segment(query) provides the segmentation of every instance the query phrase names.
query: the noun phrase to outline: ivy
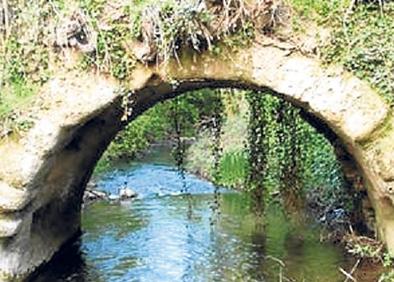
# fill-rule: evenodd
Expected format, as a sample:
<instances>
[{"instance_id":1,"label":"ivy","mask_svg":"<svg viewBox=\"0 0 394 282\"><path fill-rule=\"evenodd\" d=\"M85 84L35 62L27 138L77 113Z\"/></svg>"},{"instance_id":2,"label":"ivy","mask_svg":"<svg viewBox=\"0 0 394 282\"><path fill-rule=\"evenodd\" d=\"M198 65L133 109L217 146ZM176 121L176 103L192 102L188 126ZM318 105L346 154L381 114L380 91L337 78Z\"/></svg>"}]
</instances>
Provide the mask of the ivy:
<instances>
[{"instance_id":1,"label":"ivy","mask_svg":"<svg viewBox=\"0 0 394 282\"><path fill-rule=\"evenodd\" d=\"M221 197L219 183L221 183L221 178L220 167L223 150L222 145L222 138L223 112L224 109L221 97L221 90L213 90L216 101L213 108L212 123L211 127L212 141L212 157L213 161L212 168L212 176L213 182L215 186L214 191L214 199L211 207L213 214L211 220L211 225L216 221L220 215L220 205Z\"/></svg>"},{"instance_id":2,"label":"ivy","mask_svg":"<svg viewBox=\"0 0 394 282\"><path fill-rule=\"evenodd\" d=\"M267 98L268 96L263 93L259 93L247 92L247 99L249 107L248 141L247 145L249 162L249 169L247 181L247 188L252 194L255 212L260 216L264 208L264 203L266 200L267 190L264 184L267 176L269 159L268 160L269 148L269 144L267 136L268 128L268 120L271 115L271 108L266 105Z\"/></svg>"}]
</instances>

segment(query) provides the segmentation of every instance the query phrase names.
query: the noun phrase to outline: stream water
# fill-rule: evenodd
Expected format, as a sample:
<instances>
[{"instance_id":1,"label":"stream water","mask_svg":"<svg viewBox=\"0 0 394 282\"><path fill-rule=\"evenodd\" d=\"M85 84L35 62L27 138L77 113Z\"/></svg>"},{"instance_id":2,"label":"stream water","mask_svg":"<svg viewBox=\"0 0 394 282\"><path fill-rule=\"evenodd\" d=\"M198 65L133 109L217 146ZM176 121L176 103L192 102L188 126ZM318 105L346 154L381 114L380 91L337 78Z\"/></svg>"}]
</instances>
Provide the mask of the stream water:
<instances>
[{"instance_id":1,"label":"stream water","mask_svg":"<svg viewBox=\"0 0 394 282\"><path fill-rule=\"evenodd\" d=\"M319 229L312 225L305 226L290 223L279 206L272 205L267 208L264 219L256 217L252 211L249 196L224 189L221 190L220 218L212 224L213 185L188 173L182 178L177 170L169 160L168 150L159 150L149 155L142 162L125 164L119 164L116 168L98 178L99 189L115 194L124 181L138 193L138 198L128 202L117 203L99 202L91 204L84 209L82 221L83 234L68 247L34 279L35 282L80 281L123 281L172 281L306 281L323 282L344 281L346 277L339 271L339 267L349 270L355 261L346 257L341 249L330 244L319 242ZM179 193L186 189L191 196Z\"/></svg>"}]
</instances>

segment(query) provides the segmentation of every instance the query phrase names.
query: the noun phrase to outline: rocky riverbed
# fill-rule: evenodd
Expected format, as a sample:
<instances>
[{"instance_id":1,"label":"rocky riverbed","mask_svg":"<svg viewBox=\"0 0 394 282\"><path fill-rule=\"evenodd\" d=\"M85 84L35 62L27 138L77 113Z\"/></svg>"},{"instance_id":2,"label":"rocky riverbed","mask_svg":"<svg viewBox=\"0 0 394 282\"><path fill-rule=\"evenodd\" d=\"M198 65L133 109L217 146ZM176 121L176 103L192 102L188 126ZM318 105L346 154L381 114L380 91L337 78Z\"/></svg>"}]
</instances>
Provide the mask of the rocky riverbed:
<instances>
[{"instance_id":1,"label":"rocky riverbed","mask_svg":"<svg viewBox=\"0 0 394 282\"><path fill-rule=\"evenodd\" d=\"M88 205L94 202L101 201L124 201L132 199L137 197L138 196L136 192L132 189L128 187L126 182L123 186L122 186L118 188L118 193L116 194L108 193L101 190L99 186L95 181L91 180L87 185L87 186L84 193L83 199L83 203L84 205Z\"/></svg>"}]
</instances>

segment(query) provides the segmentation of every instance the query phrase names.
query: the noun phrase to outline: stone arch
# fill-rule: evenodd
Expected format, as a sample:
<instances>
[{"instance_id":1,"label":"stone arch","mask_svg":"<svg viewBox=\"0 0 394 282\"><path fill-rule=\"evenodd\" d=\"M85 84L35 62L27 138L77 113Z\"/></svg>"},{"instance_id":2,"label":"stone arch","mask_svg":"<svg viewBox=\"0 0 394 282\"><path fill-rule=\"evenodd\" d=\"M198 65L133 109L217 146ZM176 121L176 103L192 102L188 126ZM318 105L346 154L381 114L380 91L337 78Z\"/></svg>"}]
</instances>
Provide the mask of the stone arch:
<instances>
[{"instance_id":1,"label":"stone arch","mask_svg":"<svg viewBox=\"0 0 394 282\"><path fill-rule=\"evenodd\" d=\"M18 140L4 141L0 147L0 270L5 280L10 277L24 277L52 257L57 250L80 229L80 203L83 191L97 161L110 142L125 125L123 105L127 101L130 121L158 102L198 88L216 87L247 88L257 90L268 89L302 109L304 113L329 132L356 164L357 172L361 175L376 212L378 235L394 253L394 118L389 108L379 96L367 85L338 67L324 68L317 59L305 56L295 50L257 41L243 50L228 50L221 55L203 54L184 54L177 60L154 66L138 65L128 80L121 84L107 76L88 73L82 74L71 71L50 81L43 90L40 97L47 102L38 113L34 127ZM130 94L125 98L123 88Z\"/></svg>"}]
</instances>

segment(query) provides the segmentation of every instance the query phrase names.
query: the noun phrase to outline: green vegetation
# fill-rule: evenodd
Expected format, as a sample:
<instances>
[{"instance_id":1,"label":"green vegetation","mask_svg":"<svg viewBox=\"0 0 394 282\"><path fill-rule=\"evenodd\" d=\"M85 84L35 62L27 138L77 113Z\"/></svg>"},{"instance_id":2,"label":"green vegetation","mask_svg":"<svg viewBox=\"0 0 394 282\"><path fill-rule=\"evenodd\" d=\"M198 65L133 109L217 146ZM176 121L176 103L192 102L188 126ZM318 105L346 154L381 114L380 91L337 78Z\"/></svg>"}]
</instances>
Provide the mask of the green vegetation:
<instances>
[{"instance_id":1,"label":"green vegetation","mask_svg":"<svg viewBox=\"0 0 394 282\"><path fill-rule=\"evenodd\" d=\"M182 137L190 138L196 136L198 130L209 122L217 99L213 92L209 90L202 90L197 92L189 93L183 96L170 101L161 103L150 109L127 126L114 140L99 163L96 169L96 173L101 172L109 168L112 162L116 162L121 158L136 158L149 148L152 143L164 141L168 141L173 142L176 134L174 126L174 119L177 114L182 130Z\"/></svg>"},{"instance_id":2,"label":"green vegetation","mask_svg":"<svg viewBox=\"0 0 394 282\"><path fill-rule=\"evenodd\" d=\"M359 258L359 262L362 260L370 261L374 263L382 266L385 271L380 275L379 282L392 282L394 277L393 266L394 268L394 258L386 252L382 243L374 239L362 236L356 236L352 232L346 236L346 247L349 253Z\"/></svg>"},{"instance_id":3,"label":"green vegetation","mask_svg":"<svg viewBox=\"0 0 394 282\"><path fill-rule=\"evenodd\" d=\"M28 97L33 96L55 71L67 71L71 50L78 50L80 57L70 67L109 73L121 80L130 75L138 61L145 63L155 63L165 61L172 57L177 58L186 46L198 52L208 50L217 52L221 49L214 45L220 40L230 46L247 44L254 35L255 30L273 31L287 15L285 6L276 1L262 4L246 4L243 0L230 1L225 3L215 2L202 3L192 0L188 1L166 0L158 1L124 0L112 5L107 1L97 0L65 1L61 0L45 1L27 1L5 0L0 6L0 118L2 122L1 136L12 133L19 123L12 123L28 101Z\"/></svg>"},{"instance_id":4,"label":"green vegetation","mask_svg":"<svg viewBox=\"0 0 394 282\"><path fill-rule=\"evenodd\" d=\"M113 142L98 166L98 171L101 171L120 158L136 158L153 143L165 140L174 140L175 136L174 127L174 109L176 104L177 115L180 119L182 137L192 137L197 136L198 140L187 150L187 169L212 180L214 174L212 149L214 145L212 134L212 119L217 98L214 91L206 89L187 94L179 98L159 104L148 111L127 126ZM221 97L224 108L224 119L222 129L222 138L223 150L219 168L218 184L239 189L246 189L246 185L249 174L249 154L246 146L249 118L249 109L246 97L263 96L264 108L266 112L265 119L267 133L264 141L269 149L268 153L267 173L263 180L271 193L277 191L281 183L280 174L280 167L285 165L290 153L285 151L278 136L280 124L276 117L280 100L270 95L247 93L242 91L224 90ZM336 160L331 146L328 141L299 117L297 112L297 126L302 142L298 161L300 165L299 178L303 180L302 186L307 190L324 187L329 189L320 189L326 192L325 198L331 199L333 194L339 194L343 186L343 181L340 171L340 167Z\"/></svg>"},{"instance_id":5,"label":"green vegetation","mask_svg":"<svg viewBox=\"0 0 394 282\"><path fill-rule=\"evenodd\" d=\"M387 3L385 5L383 17L380 10L376 5L372 6L358 6L353 14L349 15L344 24L344 28L335 29L330 44L322 53L327 63L338 62L344 65L350 71L360 78L366 80L377 89L380 94L392 105L394 105L394 43L392 39L394 36L394 3Z\"/></svg>"},{"instance_id":6,"label":"green vegetation","mask_svg":"<svg viewBox=\"0 0 394 282\"><path fill-rule=\"evenodd\" d=\"M249 164L247 155L244 151L240 151L234 150L235 151L230 151L224 154L221 160L220 167L220 184L226 187L240 188L245 185L245 180L247 179L248 171Z\"/></svg>"},{"instance_id":7,"label":"green vegetation","mask_svg":"<svg viewBox=\"0 0 394 282\"><path fill-rule=\"evenodd\" d=\"M0 122L0 138L13 131L25 130L29 128L29 123L20 113L21 109L26 108L32 97L38 90L48 79L50 75L49 65L51 44L50 35L54 26L54 22L58 19L57 11L59 7L59 1L33 1L3 1L0 7Z\"/></svg>"},{"instance_id":8,"label":"green vegetation","mask_svg":"<svg viewBox=\"0 0 394 282\"><path fill-rule=\"evenodd\" d=\"M390 1L382 1L383 6L379 5L380 1L362 1L340 0L329 1L319 0L289 0L296 11L293 18L294 26L302 31L306 31L307 28L302 23L308 20L312 20L324 27L333 31L328 42L321 42L322 47L319 53L324 61L328 64L338 63L345 66L346 69L360 78L369 82L390 104L394 104L394 43L392 39L394 35L394 2Z\"/></svg>"},{"instance_id":9,"label":"green vegetation","mask_svg":"<svg viewBox=\"0 0 394 282\"><path fill-rule=\"evenodd\" d=\"M247 44L260 32L271 36L279 25L286 22L290 10L280 1L266 1L264 5L249 5L243 0L223 1L195 1L161 0L139 0L117 1L117 5L108 5L112 1L96 0L66 1L61 0L43 1L26 1L7 0L0 7L0 138L13 132L30 128L31 122L23 113L23 109L57 69L64 70L64 55L71 49L77 49L81 55L74 68L109 73L119 80L126 80L138 62L149 64L161 63L180 56L183 49L187 48L199 53L207 51L221 53L218 41L232 48ZM179 119L182 137L196 137L197 141L188 150L187 168L222 185L239 189L265 189L268 196L287 189L303 196L315 191L327 206L352 210L352 204L347 201L344 181L331 146L327 140L301 119L299 112L268 93L254 93L226 90L220 98L224 106L221 128L222 151L218 164L212 165L215 161L211 148L220 149L212 142L212 127L218 98L212 90L201 90L172 101L158 105L128 125L113 142L98 166L99 172L121 157L135 158L155 142L173 140L178 133L174 126L175 114ZM384 7L376 1L328 0L287 0L293 10L292 17L294 33L304 33L315 27L310 22L331 30L329 41L322 42L318 53L326 64L341 64L350 72L371 84L390 105L394 106L394 1L384 1ZM371 252L368 246L357 245L353 249L356 254L363 256ZM381 277L383 281L392 281L393 271ZM77 31L67 29L71 23L78 25ZM385 266L390 264L383 258Z\"/></svg>"},{"instance_id":10,"label":"green vegetation","mask_svg":"<svg viewBox=\"0 0 394 282\"><path fill-rule=\"evenodd\" d=\"M390 271L385 273L380 276L379 281L380 282L390 282L394 281L394 270L392 270Z\"/></svg>"},{"instance_id":11,"label":"green vegetation","mask_svg":"<svg viewBox=\"0 0 394 282\"><path fill-rule=\"evenodd\" d=\"M149 0L140 0L120 1L116 7L108 5L106 1L98 0L84 0L80 2L81 13L89 18L88 22L97 34L96 53L87 53L81 65L84 68L94 67L101 71L109 72L118 79L125 79L132 71L138 61L148 64L159 63L173 58L177 59L185 48L200 52L207 50L217 52L219 48L215 45L219 40L230 46L247 44L254 36L256 30L262 30L271 32L285 20L287 8L279 1L256 4L251 3L247 4L242 0L236 0L225 2L210 1L204 2L193 0L186 1L170 0L153 1Z\"/></svg>"},{"instance_id":12,"label":"green vegetation","mask_svg":"<svg viewBox=\"0 0 394 282\"><path fill-rule=\"evenodd\" d=\"M289 6L293 8L292 18L294 31L304 32L312 26L308 22L313 21L333 31L330 42L322 42L323 47L319 52L326 63L340 63L361 78L371 83L389 103L393 103L393 68L394 49L392 40L394 27L394 3L386 0L382 8L376 1L325 0L288 0L284 6L281 1L269 1L263 5L252 5L240 0L228 1L226 5L217 1L208 1L204 4L192 0L188 1L166 0L159 1L140 0L118 1L116 5L108 5L108 1L96 0L66 1L59 0L47 1L24 1L6 0L6 7L0 7L2 20L0 27L0 117L3 124L11 124L16 115L48 79L55 70L63 65L64 51L72 46L81 47L82 59L78 67L107 72L120 79L125 79L133 70L138 60L145 62L159 62L172 57L177 58L184 47L188 47L198 52L208 50L220 53L220 49L215 43L219 40L230 46L246 45L255 35L256 31L272 34L279 25L286 23L289 16ZM79 23L81 31L73 37L63 30L68 23ZM85 38L85 42L75 42L75 38ZM3 131L13 131L11 126Z\"/></svg>"},{"instance_id":13,"label":"green vegetation","mask_svg":"<svg viewBox=\"0 0 394 282\"><path fill-rule=\"evenodd\" d=\"M298 161L299 167L299 178L303 180L302 186L307 190L320 187L327 188L328 197L342 189L343 185L343 180L340 170L340 166L336 160L331 144L320 134L300 117L297 111L296 115L298 132L300 140ZM223 145L223 156L221 162L221 175L219 185L243 189L248 178L248 160L247 137L249 114L245 92L238 92L236 101L223 100L227 109L231 108L235 112L227 113L223 127L222 141ZM289 158L288 152L283 147L278 135L280 126L276 118L280 99L265 94L264 101L267 114L265 114L266 130L265 140L268 151L267 175L264 177L267 188L273 192L278 189L280 182L280 167L285 165ZM201 132L196 143L189 148L188 166L190 170L209 178L212 173L210 166L212 158L206 148L211 147L212 138L208 130ZM256 96L264 94L248 93L247 95Z\"/></svg>"}]
</instances>

